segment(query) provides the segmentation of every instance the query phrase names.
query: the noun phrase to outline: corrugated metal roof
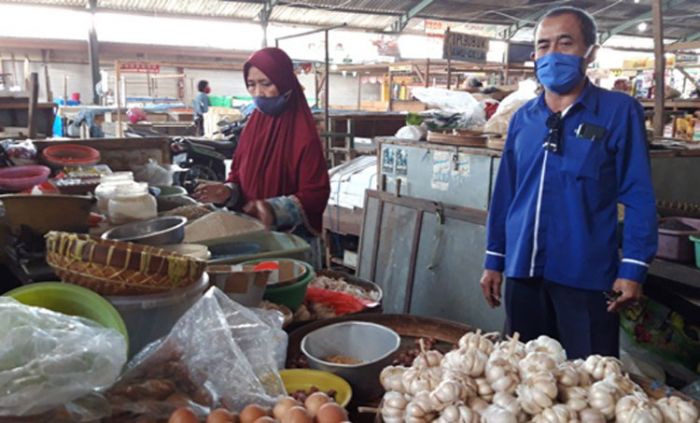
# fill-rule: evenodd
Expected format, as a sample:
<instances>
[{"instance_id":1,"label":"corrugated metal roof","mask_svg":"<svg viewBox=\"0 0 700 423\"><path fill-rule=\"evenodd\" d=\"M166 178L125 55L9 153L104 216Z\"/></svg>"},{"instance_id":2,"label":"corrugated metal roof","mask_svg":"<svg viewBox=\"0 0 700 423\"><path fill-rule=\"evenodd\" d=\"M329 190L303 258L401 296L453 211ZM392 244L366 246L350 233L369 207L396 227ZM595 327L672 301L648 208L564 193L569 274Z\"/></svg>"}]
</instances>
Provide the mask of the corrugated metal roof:
<instances>
[{"instance_id":1,"label":"corrugated metal roof","mask_svg":"<svg viewBox=\"0 0 700 423\"><path fill-rule=\"evenodd\" d=\"M631 1L592 0L436 0L418 13L417 18L431 19L462 23L475 23L507 26L523 20L536 11L562 4L580 7L594 14L602 31L609 30L623 23L632 21L637 22L640 16L650 11L651 0L640 0L639 4ZM380 31L385 30L401 15L419 4L421 0L279 0L271 16L272 21L311 26L328 26L347 23L349 27ZM256 19L263 5L263 0L234 1L216 0L98 0L98 7L105 10L151 14L230 18L247 20ZM700 0L676 0L671 10L665 10L665 37L680 38L700 33ZM84 7L88 0L0 0L5 3L37 4L70 7ZM639 36L651 36L651 30L643 34L638 32L635 23L620 34ZM416 19L410 23L409 28L419 28L421 24L415 25Z\"/></svg>"}]
</instances>

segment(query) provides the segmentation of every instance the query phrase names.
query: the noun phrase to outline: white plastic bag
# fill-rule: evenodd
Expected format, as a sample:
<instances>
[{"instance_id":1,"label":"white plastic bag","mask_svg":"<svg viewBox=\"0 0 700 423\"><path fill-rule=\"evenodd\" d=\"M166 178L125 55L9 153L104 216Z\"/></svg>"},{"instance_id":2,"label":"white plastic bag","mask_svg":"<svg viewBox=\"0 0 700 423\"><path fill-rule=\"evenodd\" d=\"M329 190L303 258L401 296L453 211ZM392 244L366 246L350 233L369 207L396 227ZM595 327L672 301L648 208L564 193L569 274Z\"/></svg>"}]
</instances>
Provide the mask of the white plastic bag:
<instances>
[{"instance_id":1,"label":"white plastic bag","mask_svg":"<svg viewBox=\"0 0 700 423\"><path fill-rule=\"evenodd\" d=\"M428 88L418 87L412 89L412 95L431 108L439 109L441 114L445 116L460 115L457 119L453 116L448 119L453 120L458 120L460 128L476 128L484 125L486 123L484 105L475 99L473 95L469 93L438 88Z\"/></svg>"},{"instance_id":2,"label":"white plastic bag","mask_svg":"<svg viewBox=\"0 0 700 423\"><path fill-rule=\"evenodd\" d=\"M121 421L130 417L142 415L158 419L166 418L179 406L189 406L202 416L210 410L219 407L240 411L246 404L274 405L277 396L284 394L285 390L278 373L275 352L286 347L287 338L281 329L271 326L260 318L252 311L236 303L216 287L212 288L183 315L166 337L153 343L132 359L127 370L118 382L108 393L115 421Z\"/></svg>"},{"instance_id":3,"label":"white plastic bag","mask_svg":"<svg viewBox=\"0 0 700 423\"><path fill-rule=\"evenodd\" d=\"M496 111L486 123L484 129L485 132L492 132L506 135L509 123L513 115L521 106L533 98L537 97L537 83L533 80L525 80L520 82L518 90L508 95L500 102Z\"/></svg>"},{"instance_id":4,"label":"white plastic bag","mask_svg":"<svg viewBox=\"0 0 700 423\"><path fill-rule=\"evenodd\" d=\"M106 328L91 320L57 313L43 308L27 306L9 297L0 297L0 393L0 416L25 416L39 414L67 404L84 396L109 387L118 378L127 356L127 345L124 336L114 329Z\"/></svg>"}]
</instances>

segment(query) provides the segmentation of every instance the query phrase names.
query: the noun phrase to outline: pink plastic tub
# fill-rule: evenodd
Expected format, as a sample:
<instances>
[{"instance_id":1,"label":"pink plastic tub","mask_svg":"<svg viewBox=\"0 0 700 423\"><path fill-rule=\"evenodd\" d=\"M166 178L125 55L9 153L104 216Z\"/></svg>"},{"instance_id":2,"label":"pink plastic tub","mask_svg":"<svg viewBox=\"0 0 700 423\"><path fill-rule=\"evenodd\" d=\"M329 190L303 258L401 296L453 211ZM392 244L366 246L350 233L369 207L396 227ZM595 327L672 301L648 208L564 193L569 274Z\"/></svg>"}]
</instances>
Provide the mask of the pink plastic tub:
<instances>
[{"instance_id":1,"label":"pink plastic tub","mask_svg":"<svg viewBox=\"0 0 700 423\"><path fill-rule=\"evenodd\" d=\"M692 262L695 258L694 246L688 236L700 234L700 219L696 219L675 217L661 219L659 231L657 257L669 260L681 262ZM663 229L662 226L674 221L695 228L695 230L685 230Z\"/></svg>"},{"instance_id":2,"label":"pink plastic tub","mask_svg":"<svg viewBox=\"0 0 700 423\"><path fill-rule=\"evenodd\" d=\"M0 189L7 191L18 192L35 186L43 183L47 180L51 170L48 167L39 165L27 165L25 166L21 166L9 167L0 169Z\"/></svg>"}]
</instances>

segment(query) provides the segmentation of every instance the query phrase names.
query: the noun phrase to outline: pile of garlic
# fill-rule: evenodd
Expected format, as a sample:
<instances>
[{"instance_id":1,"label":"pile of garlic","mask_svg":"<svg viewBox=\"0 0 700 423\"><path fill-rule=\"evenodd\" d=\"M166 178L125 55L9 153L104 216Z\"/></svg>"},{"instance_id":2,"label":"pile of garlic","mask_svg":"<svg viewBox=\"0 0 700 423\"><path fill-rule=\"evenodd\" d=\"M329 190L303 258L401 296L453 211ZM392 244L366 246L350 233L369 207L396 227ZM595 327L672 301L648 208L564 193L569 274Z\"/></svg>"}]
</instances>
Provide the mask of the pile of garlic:
<instances>
[{"instance_id":1,"label":"pile of garlic","mask_svg":"<svg viewBox=\"0 0 700 423\"><path fill-rule=\"evenodd\" d=\"M653 400L622 371L620 361L611 357L591 356L584 360L567 361L565 351L556 340L543 336L527 343L520 342L517 336L501 342L493 342L489 336L478 332L466 334L460 341L458 348L444 355L437 351L423 351L411 367L389 366L379 375L386 392L380 409L385 423L422 423L427 422L450 423L602 423L614 421L621 423L700 423L698 410L692 403L676 397Z\"/></svg>"}]
</instances>

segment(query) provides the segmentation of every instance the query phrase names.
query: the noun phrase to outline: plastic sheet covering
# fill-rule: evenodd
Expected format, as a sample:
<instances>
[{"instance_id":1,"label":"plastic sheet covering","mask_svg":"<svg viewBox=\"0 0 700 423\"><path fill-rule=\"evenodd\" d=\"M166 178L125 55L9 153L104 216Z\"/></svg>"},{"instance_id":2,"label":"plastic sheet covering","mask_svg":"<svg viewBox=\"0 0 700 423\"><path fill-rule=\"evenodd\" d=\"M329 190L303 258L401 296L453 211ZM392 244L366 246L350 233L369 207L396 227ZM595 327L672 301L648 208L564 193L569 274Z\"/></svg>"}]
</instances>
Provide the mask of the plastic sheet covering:
<instances>
[{"instance_id":1,"label":"plastic sheet covering","mask_svg":"<svg viewBox=\"0 0 700 423\"><path fill-rule=\"evenodd\" d=\"M495 113L493 114L484 127L484 132L490 132L499 133L505 136L507 133L509 123L513 115L521 106L531 99L537 97L537 83L533 80L520 81L518 90L505 97L500 103Z\"/></svg>"},{"instance_id":2,"label":"plastic sheet covering","mask_svg":"<svg viewBox=\"0 0 700 423\"><path fill-rule=\"evenodd\" d=\"M112 407L114 421L126 421L129 417L142 416L159 419L167 418L178 406L189 406L202 417L211 409L221 407L239 411L246 405L252 403L272 406L277 397L285 393L284 387L277 371L277 355L286 353L287 337L281 329L279 316L266 315L265 320L259 318L257 313L236 303L214 286L194 305L181 318L166 337L149 345L130 362L125 373L108 394Z\"/></svg>"},{"instance_id":3,"label":"plastic sheet covering","mask_svg":"<svg viewBox=\"0 0 700 423\"><path fill-rule=\"evenodd\" d=\"M466 92L455 91L438 88L425 88L419 87L411 89L412 95L422 102L433 108L439 109L439 111L433 110L421 113L429 128L434 130L437 129L458 128L475 129L484 125L486 121L485 115L484 104L480 102L472 95Z\"/></svg>"},{"instance_id":4,"label":"plastic sheet covering","mask_svg":"<svg viewBox=\"0 0 700 423\"><path fill-rule=\"evenodd\" d=\"M94 418L105 412L107 403L98 400L71 405L72 400L91 395L112 385L119 375L127 357L127 345L124 336L114 329L106 328L90 320L54 312L43 308L27 306L9 297L0 297L0 393L0 416L24 416L40 414L65 405L66 414L73 413L72 421L82 421L81 417Z\"/></svg>"}]
</instances>

